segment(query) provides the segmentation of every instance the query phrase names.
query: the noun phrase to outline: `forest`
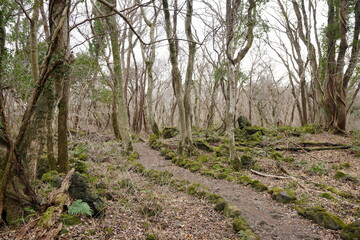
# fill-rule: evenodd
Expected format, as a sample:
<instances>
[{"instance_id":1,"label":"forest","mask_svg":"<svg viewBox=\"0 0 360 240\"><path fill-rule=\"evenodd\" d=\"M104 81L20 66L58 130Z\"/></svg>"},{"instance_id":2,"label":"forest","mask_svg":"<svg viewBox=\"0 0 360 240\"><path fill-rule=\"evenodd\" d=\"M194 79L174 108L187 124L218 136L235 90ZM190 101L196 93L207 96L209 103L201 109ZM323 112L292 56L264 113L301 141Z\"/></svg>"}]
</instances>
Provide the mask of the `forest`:
<instances>
[{"instance_id":1,"label":"forest","mask_svg":"<svg viewBox=\"0 0 360 240\"><path fill-rule=\"evenodd\" d=\"M73 239L193 240L197 239L230 240L291 239L360 240L360 0L69 0L0 0L0 239L28 240Z\"/></svg>"}]
</instances>

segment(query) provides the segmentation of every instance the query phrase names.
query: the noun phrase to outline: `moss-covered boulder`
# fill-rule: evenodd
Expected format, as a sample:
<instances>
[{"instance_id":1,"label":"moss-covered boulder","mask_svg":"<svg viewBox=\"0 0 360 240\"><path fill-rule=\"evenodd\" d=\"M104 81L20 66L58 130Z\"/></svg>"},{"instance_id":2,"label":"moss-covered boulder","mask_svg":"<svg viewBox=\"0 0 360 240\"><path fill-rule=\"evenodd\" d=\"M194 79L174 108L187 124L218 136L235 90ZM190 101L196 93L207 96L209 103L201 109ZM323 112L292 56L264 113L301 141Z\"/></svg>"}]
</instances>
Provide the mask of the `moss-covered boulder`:
<instances>
[{"instance_id":1,"label":"moss-covered boulder","mask_svg":"<svg viewBox=\"0 0 360 240\"><path fill-rule=\"evenodd\" d=\"M248 169L254 167L254 166L256 162L256 160L254 160L252 155L248 153L247 153L241 156L241 163L243 168Z\"/></svg>"},{"instance_id":2,"label":"moss-covered boulder","mask_svg":"<svg viewBox=\"0 0 360 240\"><path fill-rule=\"evenodd\" d=\"M272 199L278 202L283 203L291 203L296 201L296 197L288 191L285 190L279 187L275 187L271 189L270 188L269 192L272 196Z\"/></svg>"},{"instance_id":3,"label":"moss-covered boulder","mask_svg":"<svg viewBox=\"0 0 360 240\"><path fill-rule=\"evenodd\" d=\"M98 217L103 216L105 207L104 201L101 199L95 187L92 186L86 178L82 175L78 173L74 173L74 174L71 179L71 184L69 190L69 192L70 196L76 199L80 199L87 203L91 208L93 211L93 216L94 216Z\"/></svg>"},{"instance_id":4,"label":"moss-covered boulder","mask_svg":"<svg viewBox=\"0 0 360 240\"><path fill-rule=\"evenodd\" d=\"M241 216L241 211L237 208L235 206L228 204L226 204L223 211L224 216L231 218L236 218L240 216Z\"/></svg>"},{"instance_id":5,"label":"moss-covered boulder","mask_svg":"<svg viewBox=\"0 0 360 240\"><path fill-rule=\"evenodd\" d=\"M152 132L155 136L160 137L161 134L158 126L156 122L154 121L153 125L152 126Z\"/></svg>"},{"instance_id":6,"label":"moss-covered boulder","mask_svg":"<svg viewBox=\"0 0 360 240\"><path fill-rule=\"evenodd\" d=\"M163 130L162 134L163 138L167 139L172 138L178 135L179 134L179 130L177 128L173 127L165 127Z\"/></svg>"},{"instance_id":7,"label":"moss-covered boulder","mask_svg":"<svg viewBox=\"0 0 360 240\"><path fill-rule=\"evenodd\" d=\"M238 125L239 129L243 129L243 128L251 126L251 122L244 116L240 116L237 120Z\"/></svg>"},{"instance_id":8,"label":"moss-covered boulder","mask_svg":"<svg viewBox=\"0 0 360 240\"><path fill-rule=\"evenodd\" d=\"M235 232L245 231L249 229L249 226L245 219L241 216L239 216L233 220L233 228Z\"/></svg>"},{"instance_id":9,"label":"moss-covered boulder","mask_svg":"<svg viewBox=\"0 0 360 240\"><path fill-rule=\"evenodd\" d=\"M339 230L343 228L345 224L344 223L340 218L334 215L327 212L324 208L318 207L307 207L309 208L305 208L297 209L299 214L304 217L311 220L320 225L326 228L335 230Z\"/></svg>"},{"instance_id":10,"label":"moss-covered boulder","mask_svg":"<svg viewBox=\"0 0 360 240\"><path fill-rule=\"evenodd\" d=\"M215 151L215 156L218 157L229 156L229 146L225 144L221 144L214 149Z\"/></svg>"},{"instance_id":11,"label":"moss-covered boulder","mask_svg":"<svg viewBox=\"0 0 360 240\"><path fill-rule=\"evenodd\" d=\"M204 140L198 139L194 139L193 144L194 142L195 147L201 150L208 152L212 152L214 151L210 145Z\"/></svg>"},{"instance_id":12,"label":"moss-covered boulder","mask_svg":"<svg viewBox=\"0 0 360 240\"><path fill-rule=\"evenodd\" d=\"M360 240L360 220L358 220L350 224L345 225L342 230L340 234L340 237L344 240Z\"/></svg>"},{"instance_id":13,"label":"moss-covered boulder","mask_svg":"<svg viewBox=\"0 0 360 240\"><path fill-rule=\"evenodd\" d=\"M237 183L247 186L245 185L249 185L253 183L253 180L249 177L245 175L241 176L240 176L237 181Z\"/></svg>"},{"instance_id":14,"label":"moss-covered boulder","mask_svg":"<svg viewBox=\"0 0 360 240\"><path fill-rule=\"evenodd\" d=\"M258 180L254 180L251 184L252 187L258 192L267 191L268 189L269 188Z\"/></svg>"}]
</instances>

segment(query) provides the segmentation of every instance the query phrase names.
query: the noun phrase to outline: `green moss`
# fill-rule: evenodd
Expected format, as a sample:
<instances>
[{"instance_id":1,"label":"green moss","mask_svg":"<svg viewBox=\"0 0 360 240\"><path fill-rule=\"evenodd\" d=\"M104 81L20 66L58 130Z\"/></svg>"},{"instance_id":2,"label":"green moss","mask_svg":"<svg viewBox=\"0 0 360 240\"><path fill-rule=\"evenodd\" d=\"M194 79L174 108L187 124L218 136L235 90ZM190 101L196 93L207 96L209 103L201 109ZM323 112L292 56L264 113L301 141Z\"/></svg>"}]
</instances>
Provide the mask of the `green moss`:
<instances>
[{"instance_id":1,"label":"green moss","mask_svg":"<svg viewBox=\"0 0 360 240\"><path fill-rule=\"evenodd\" d=\"M203 163L205 163L209 161L209 157L206 155L200 155L199 157L198 155L197 161Z\"/></svg>"},{"instance_id":2,"label":"green moss","mask_svg":"<svg viewBox=\"0 0 360 240\"><path fill-rule=\"evenodd\" d=\"M253 167L255 163L255 160L254 160L252 155L248 153L241 156L241 161L242 167L248 169Z\"/></svg>"},{"instance_id":3,"label":"green moss","mask_svg":"<svg viewBox=\"0 0 360 240\"><path fill-rule=\"evenodd\" d=\"M162 147L160 150L161 155L164 156L170 151L168 148Z\"/></svg>"},{"instance_id":4,"label":"green moss","mask_svg":"<svg viewBox=\"0 0 360 240\"><path fill-rule=\"evenodd\" d=\"M128 157L129 162L130 161L134 161L138 159L139 159L139 154L136 152L131 153Z\"/></svg>"},{"instance_id":5,"label":"green moss","mask_svg":"<svg viewBox=\"0 0 360 240\"><path fill-rule=\"evenodd\" d=\"M184 166L192 172L196 172L200 170L201 168L201 164L197 162L193 162L188 164L186 166Z\"/></svg>"},{"instance_id":6,"label":"green moss","mask_svg":"<svg viewBox=\"0 0 360 240\"><path fill-rule=\"evenodd\" d=\"M221 196L214 193L210 193L208 196L208 201L211 203L216 203L223 199Z\"/></svg>"},{"instance_id":7,"label":"green moss","mask_svg":"<svg viewBox=\"0 0 360 240\"><path fill-rule=\"evenodd\" d=\"M345 178L343 177L347 176L347 174L343 172L339 171L337 171L334 176L335 179Z\"/></svg>"},{"instance_id":8,"label":"green moss","mask_svg":"<svg viewBox=\"0 0 360 240\"><path fill-rule=\"evenodd\" d=\"M163 138L167 139L172 138L178 135L179 133L178 129L177 129L174 127L165 127L162 133Z\"/></svg>"},{"instance_id":9,"label":"green moss","mask_svg":"<svg viewBox=\"0 0 360 240\"><path fill-rule=\"evenodd\" d=\"M216 179L226 179L228 175L226 174L228 173L222 172L218 173L216 173L215 176Z\"/></svg>"},{"instance_id":10,"label":"green moss","mask_svg":"<svg viewBox=\"0 0 360 240\"><path fill-rule=\"evenodd\" d=\"M273 187L273 188L269 190L269 192L272 196L272 199L278 202L283 203L291 203L296 201L296 197L290 192L279 187Z\"/></svg>"},{"instance_id":11,"label":"green moss","mask_svg":"<svg viewBox=\"0 0 360 240\"><path fill-rule=\"evenodd\" d=\"M68 226L77 225L81 223L81 220L78 216L66 214L62 214L59 219L62 221L65 226Z\"/></svg>"},{"instance_id":12,"label":"green moss","mask_svg":"<svg viewBox=\"0 0 360 240\"><path fill-rule=\"evenodd\" d=\"M282 154L278 152L273 152L269 155L271 159L279 161L283 159L284 158Z\"/></svg>"},{"instance_id":13,"label":"green moss","mask_svg":"<svg viewBox=\"0 0 360 240\"><path fill-rule=\"evenodd\" d=\"M304 217L311 220L320 225L326 228L336 230L343 229L344 225L343 221L338 217L325 211L326 210L320 207L308 207L310 208L298 209L298 213Z\"/></svg>"},{"instance_id":14,"label":"green moss","mask_svg":"<svg viewBox=\"0 0 360 240\"><path fill-rule=\"evenodd\" d=\"M253 180L249 177L245 175L244 176L240 176L237 181L237 183L244 185L245 185L245 186L253 183Z\"/></svg>"},{"instance_id":15,"label":"green moss","mask_svg":"<svg viewBox=\"0 0 360 240\"><path fill-rule=\"evenodd\" d=\"M268 187L259 181L258 180L254 180L251 184L252 187L258 192L267 191L268 189Z\"/></svg>"},{"instance_id":16,"label":"green moss","mask_svg":"<svg viewBox=\"0 0 360 240\"><path fill-rule=\"evenodd\" d=\"M319 126L312 124L307 124L303 126L299 128L298 127L298 131L303 132L301 133L306 133L313 134L317 132L320 132L321 128Z\"/></svg>"},{"instance_id":17,"label":"green moss","mask_svg":"<svg viewBox=\"0 0 360 240\"><path fill-rule=\"evenodd\" d=\"M324 163L315 163L317 164L313 164L309 169L310 172L322 175L327 173L328 169L326 168L327 167L322 164Z\"/></svg>"},{"instance_id":18,"label":"green moss","mask_svg":"<svg viewBox=\"0 0 360 240\"><path fill-rule=\"evenodd\" d=\"M200 175L201 173L202 175L210 177L215 178L217 173L216 171L207 169L204 169L200 171Z\"/></svg>"},{"instance_id":19,"label":"green moss","mask_svg":"<svg viewBox=\"0 0 360 240\"><path fill-rule=\"evenodd\" d=\"M238 217L233 220L233 228L235 232L244 231L245 231L250 228L249 227L249 226L245 219L241 216Z\"/></svg>"},{"instance_id":20,"label":"green moss","mask_svg":"<svg viewBox=\"0 0 360 240\"><path fill-rule=\"evenodd\" d=\"M320 197L331 200L332 199L334 199L334 195L333 197L330 193L324 192L325 193L321 193L320 196Z\"/></svg>"},{"instance_id":21,"label":"green moss","mask_svg":"<svg viewBox=\"0 0 360 240\"><path fill-rule=\"evenodd\" d=\"M83 153L79 154L77 158L80 160L85 161L89 158L88 157L86 153Z\"/></svg>"},{"instance_id":22,"label":"green moss","mask_svg":"<svg viewBox=\"0 0 360 240\"><path fill-rule=\"evenodd\" d=\"M219 211L224 211L224 210L228 204L228 202L221 198L220 198L215 206L214 209L215 210L221 212Z\"/></svg>"},{"instance_id":23,"label":"green moss","mask_svg":"<svg viewBox=\"0 0 360 240\"><path fill-rule=\"evenodd\" d=\"M194 141L193 141L196 148L197 148L206 152L212 152L214 151L210 145L204 140L200 139L194 139Z\"/></svg>"},{"instance_id":24,"label":"green moss","mask_svg":"<svg viewBox=\"0 0 360 240\"><path fill-rule=\"evenodd\" d=\"M58 178L59 178L59 174L56 170L52 170L52 171L46 173L42 175L41 180L45 182L54 183L52 184L56 183Z\"/></svg>"},{"instance_id":25,"label":"green moss","mask_svg":"<svg viewBox=\"0 0 360 240\"><path fill-rule=\"evenodd\" d=\"M51 206L45 211L43 215L40 219L37 225L41 228L49 228L51 227L53 223L53 219L55 218L55 212L57 209L55 206Z\"/></svg>"},{"instance_id":26,"label":"green moss","mask_svg":"<svg viewBox=\"0 0 360 240\"><path fill-rule=\"evenodd\" d=\"M157 240L158 239L155 233L146 233L146 240Z\"/></svg>"},{"instance_id":27,"label":"green moss","mask_svg":"<svg viewBox=\"0 0 360 240\"><path fill-rule=\"evenodd\" d=\"M169 152L165 154L165 159L168 160L172 160L175 156L176 158L176 153L173 151L169 151Z\"/></svg>"},{"instance_id":28,"label":"green moss","mask_svg":"<svg viewBox=\"0 0 360 240\"><path fill-rule=\"evenodd\" d=\"M237 208L235 206L228 204L226 204L224 209L223 212L224 216L231 218L236 218L241 216L241 211Z\"/></svg>"},{"instance_id":29,"label":"green moss","mask_svg":"<svg viewBox=\"0 0 360 240\"><path fill-rule=\"evenodd\" d=\"M144 166L140 163L136 162L135 162L131 165L130 169L135 172L142 173L144 173L146 170Z\"/></svg>"},{"instance_id":30,"label":"green moss","mask_svg":"<svg viewBox=\"0 0 360 240\"><path fill-rule=\"evenodd\" d=\"M291 157L286 157L282 159L284 160L282 161L291 163L295 161L295 159Z\"/></svg>"},{"instance_id":31,"label":"green moss","mask_svg":"<svg viewBox=\"0 0 360 240\"><path fill-rule=\"evenodd\" d=\"M215 156L217 157L228 156L229 154L229 149L228 145L222 144L221 144L213 150L215 150Z\"/></svg>"},{"instance_id":32,"label":"green moss","mask_svg":"<svg viewBox=\"0 0 360 240\"><path fill-rule=\"evenodd\" d=\"M360 240L360 220L358 220L354 222L346 225L343 228L340 234L340 237L344 240Z\"/></svg>"},{"instance_id":33,"label":"green moss","mask_svg":"<svg viewBox=\"0 0 360 240\"><path fill-rule=\"evenodd\" d=\"M255 234L249 229L245 231L241 231L238 233L240 233L242 237L241 240L260 240L259 236L258 236Z\"/></svg>"},{"instance_id":34,"label":"green moss","mask_svg":"<svg viewBox=\"0 0 360 240\"><path fill-rule=\"evenodd\" d=\"M355 198L355 197L351 192L347 191L338 191L338 195L345 198L350 199Z\"/></svg>"}]
</instances>

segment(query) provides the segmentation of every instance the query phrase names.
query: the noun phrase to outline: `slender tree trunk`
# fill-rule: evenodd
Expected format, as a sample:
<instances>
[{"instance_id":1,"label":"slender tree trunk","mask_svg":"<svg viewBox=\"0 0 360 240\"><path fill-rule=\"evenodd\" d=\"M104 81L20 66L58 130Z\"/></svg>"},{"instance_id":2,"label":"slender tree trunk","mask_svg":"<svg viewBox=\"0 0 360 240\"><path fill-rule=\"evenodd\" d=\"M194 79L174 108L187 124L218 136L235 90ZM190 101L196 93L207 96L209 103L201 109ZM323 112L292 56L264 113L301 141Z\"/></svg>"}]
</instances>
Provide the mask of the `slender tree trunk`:
<instances>
[{"instance_id":1,"label":"slender tree trunk","mask_svg":"<svg viewBox=\"0 0 360 240\"><path fill-rule=\"evenodd\" d=\"M128 152L132 150L132 145L130 135L129 124L126 105L126 102L124 94L124 85L122 73L120 54L120 50L118 32L118 27L116 21L116 16L111 16L106 18L108 29L110 32L110 37L114 66L114 89L118 92L118 96L119 110L118 108L119 116L119 130L122 140L124 149ZM110 3L116 5L116 0L111 0ZM111 13L111 11L107 10L107 14Z\"/></svg>"},{"instance_id":2,"label":"slender tree trunk","mask_svg":"<svg viewBox=\"0 0 360 240\"><path fill-rule=\"evenodd\" d=\"M191 144L191 136L189 136L189 130L187 129L186 112L184 102L184 97L181 80L181 75L178 64L176 41L173 38L173 30L171 26L169 9L168 0L162 0L163 4L163 9L165 17L165 29L168 40L169 46L170 56L170 60L172 68L171 70L172 78L172 83L177 103L179 113L180 133L179 149L180 153L190 152L192 147Z\"/></svg>"}]
</instances>

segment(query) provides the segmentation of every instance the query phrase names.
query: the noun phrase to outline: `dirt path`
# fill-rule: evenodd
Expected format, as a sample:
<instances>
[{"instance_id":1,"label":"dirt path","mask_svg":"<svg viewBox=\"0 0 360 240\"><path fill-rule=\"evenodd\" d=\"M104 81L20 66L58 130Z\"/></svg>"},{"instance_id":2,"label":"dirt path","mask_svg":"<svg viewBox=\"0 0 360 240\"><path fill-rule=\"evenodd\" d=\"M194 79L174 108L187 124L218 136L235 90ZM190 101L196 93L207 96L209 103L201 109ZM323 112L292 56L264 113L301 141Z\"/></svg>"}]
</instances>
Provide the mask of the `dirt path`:
<instances>
[{"instance_id":1,"label":"dirt path","mask_svg":"<svg viewBox=\"0 0 360 240\"><path fill-rule=\"evenodd\" d=\"M137 143L133 145L140 156L139 160L146 168L172 172L175 178L189 180L187 181L200 183L207 187L213 192L223 196L231 203L240 209L255 233L259 235L262 239L282 239L290 240L301 239L310 240L321 239L325 240L336 239L340 239L338 235L333 231L322 228L301 217L293 210L285 205L274 202L267 193L258 193L244 186L223 180L212 179L189 171L176 166L169 161L165 160L157 151L151 149L144 143Z\"/></svg>"}]
</instances>

